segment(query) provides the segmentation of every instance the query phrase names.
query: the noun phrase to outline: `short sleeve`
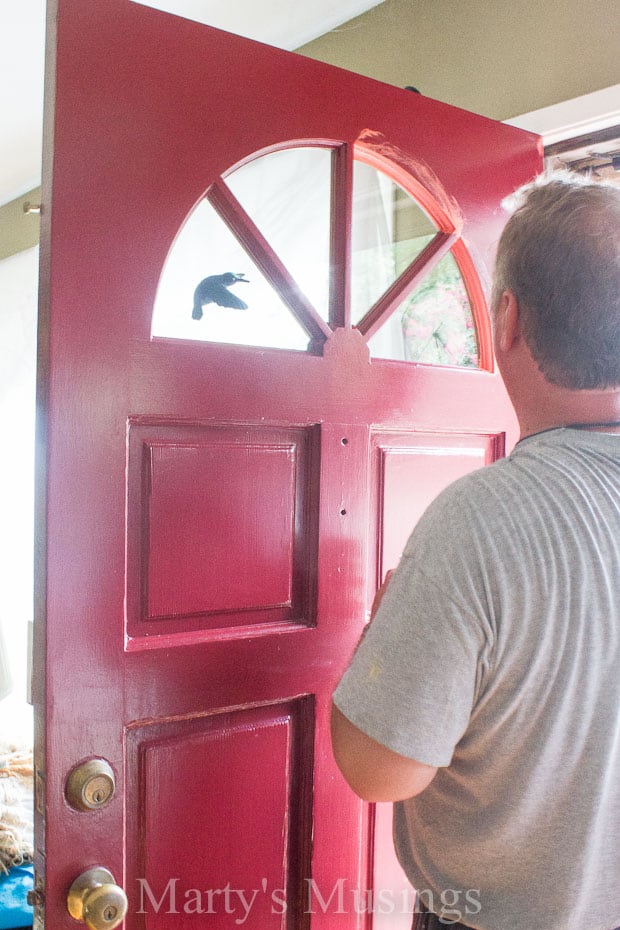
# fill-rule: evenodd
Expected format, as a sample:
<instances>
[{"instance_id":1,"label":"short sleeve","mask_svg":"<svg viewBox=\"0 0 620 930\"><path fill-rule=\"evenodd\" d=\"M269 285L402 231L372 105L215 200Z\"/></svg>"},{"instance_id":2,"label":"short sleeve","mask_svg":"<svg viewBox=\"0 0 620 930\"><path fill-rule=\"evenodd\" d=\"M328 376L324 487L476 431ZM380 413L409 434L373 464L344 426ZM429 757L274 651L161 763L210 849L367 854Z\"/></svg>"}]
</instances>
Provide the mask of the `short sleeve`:
<instances>
[{"instance_id":1,"label":"short sleeve","mask_svg":"<svg viewBox=\"0 0 620 930\"><path fill-rule=\"evenodd\" d=\"M436 767L449 765L456 745L467 728L476 694L480 663L488 643L487 631L478 614L478 604L467 604L467 592L473 590L471 558L475 558L475 549L456 534L451 534L455 542L447 545L445 523L436 508L434 513L424 517L412 537L386 591L380 607L334 694L334 703L352 723L376 741L402 755Z\"/></svg>"}]
</instances>

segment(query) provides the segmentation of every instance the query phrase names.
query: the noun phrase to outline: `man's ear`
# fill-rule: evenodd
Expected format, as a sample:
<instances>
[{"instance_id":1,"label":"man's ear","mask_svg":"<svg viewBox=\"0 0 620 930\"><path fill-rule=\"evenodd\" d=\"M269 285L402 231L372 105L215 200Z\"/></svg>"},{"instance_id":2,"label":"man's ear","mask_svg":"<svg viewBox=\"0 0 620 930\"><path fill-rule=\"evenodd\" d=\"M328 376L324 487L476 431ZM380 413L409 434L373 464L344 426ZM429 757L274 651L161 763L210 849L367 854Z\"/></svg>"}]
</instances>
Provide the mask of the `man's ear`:
<instances>
[{"instance_id":1,"label":"man's ear","mask_svg":"<svg viewBox=\"0 0 620 930\"><path fill-rule=\"evenodd\" d=\"M495 312L495 334L496 344L502 353L506 353L516 344L521 337L520 314L518 301L513 292L506 289L502 294Z\"/></svg>"}]
</instances>

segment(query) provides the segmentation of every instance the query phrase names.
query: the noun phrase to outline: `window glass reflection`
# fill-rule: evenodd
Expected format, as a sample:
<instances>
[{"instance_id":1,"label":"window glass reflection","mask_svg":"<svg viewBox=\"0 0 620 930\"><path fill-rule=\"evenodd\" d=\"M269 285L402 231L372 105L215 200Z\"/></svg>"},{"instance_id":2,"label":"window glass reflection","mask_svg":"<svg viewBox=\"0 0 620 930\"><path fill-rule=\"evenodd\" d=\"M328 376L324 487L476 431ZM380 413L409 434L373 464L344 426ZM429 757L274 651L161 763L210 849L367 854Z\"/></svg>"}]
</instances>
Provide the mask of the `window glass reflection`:
<instances>
[{"instance_id":1,"label":"window glass reflection","mask_svg":"<svg viewBox=\"0 0 620 930\"><path fill-rule=\"evenodd\" d=\"M430 364L469 367L479 367L479 357L475 325L468 295L458 266L452 254L448 252L420 283L409 297L405 299L380 330L369 341L370 353L375 357Z\"/></svg>"},{"instance_id":2,"label":"window glass reflection","mask_svg":"<svg viewBox=\"0 0 620 930\"><path fill-rule=\"evenodd\" d=\"M322 318L327 321L329 302L331 158L331 150L312 147L300 147L267 154L246 164L225 178L226 184L286 267L291 275Z\"/></svg>"},{"instance_id":3,"label":"window glass reflection","mask_svg":"<svg viewBox=\"0 0 620 930\"><path fill-rule=\"evenodd\" d=\"M358 323L393 282L420 253L438 229L418 204L398 185L386 175L363 163L355 161L353 175L352 252L352 323Z\"/></svg>"}]
</instances>

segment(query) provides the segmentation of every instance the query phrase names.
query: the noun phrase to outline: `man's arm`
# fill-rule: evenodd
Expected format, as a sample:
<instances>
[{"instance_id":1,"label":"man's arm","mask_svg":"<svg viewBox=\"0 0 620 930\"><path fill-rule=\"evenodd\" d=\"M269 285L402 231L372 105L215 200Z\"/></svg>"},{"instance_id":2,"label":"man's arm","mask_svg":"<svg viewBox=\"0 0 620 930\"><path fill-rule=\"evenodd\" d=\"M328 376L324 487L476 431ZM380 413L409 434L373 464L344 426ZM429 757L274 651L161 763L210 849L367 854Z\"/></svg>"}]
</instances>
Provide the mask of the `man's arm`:
<instances>
[{"instance_id":1,"label":"man's arm","mask_svg":"<svg viewBox=\"0 0 620 930\"><path fill-rule=\"evenodd\" d=\"M437 772L437 768L397 754L369 737L348 720L336 706L332 703L331 728L334 757L345 779L354 792L364 800L372 802L405 800L418 794L428 786Z\"/></svg>"},{"instance_id":2,"label":"man's arm","mask_svg":"<svg viewBox=\"0 0 620 930\"><path fill-rule=\"evenodd\" d=\"M367 735L350 721L332 701L331 722L331 734L333 754L340 770L352 790L364 800L371 802L389 801L394 802L416 796L428 786L437 772L437 768L406 757L392 751ZM390 569L376 594L371 609L371 622L377 611L394 572Z\"/></svg>"}]
</instances>

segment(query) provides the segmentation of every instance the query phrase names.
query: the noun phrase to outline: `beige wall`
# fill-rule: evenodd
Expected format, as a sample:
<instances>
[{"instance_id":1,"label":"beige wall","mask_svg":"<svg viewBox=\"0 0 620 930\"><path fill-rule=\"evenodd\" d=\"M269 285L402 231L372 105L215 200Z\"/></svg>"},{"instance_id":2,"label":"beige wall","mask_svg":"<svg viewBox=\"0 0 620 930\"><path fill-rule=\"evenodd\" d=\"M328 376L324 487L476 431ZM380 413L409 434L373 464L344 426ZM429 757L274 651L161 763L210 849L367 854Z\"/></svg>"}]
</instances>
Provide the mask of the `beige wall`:
<instances>
[{"instance_id":1,"label":"beige wall","mask_svg":"<svg viewBox=\"0 0 620 930\"><path fill-rule=\"evenodd\" d=\"M39 215L35 213L24 213L24 205L29 204L38 205L41 201L41 189L38 187L6 204L0 206L0 260L36 245L39 240Z\"/></svg>"},{"instance_id":2,"label":"beige wall","mask_svg":"<svg viewBox=\"0 0 620 930\"><path fill-rule=\"evenodd\" d=\"M379 6L298 50L303 54L398 86L415 85L425 95L498 119L505 119L620 83L620 0L493 0L385 0Z\"/></svg>"}]
</instances>

